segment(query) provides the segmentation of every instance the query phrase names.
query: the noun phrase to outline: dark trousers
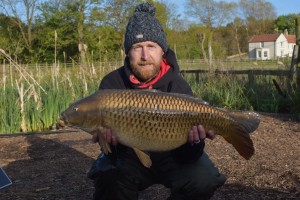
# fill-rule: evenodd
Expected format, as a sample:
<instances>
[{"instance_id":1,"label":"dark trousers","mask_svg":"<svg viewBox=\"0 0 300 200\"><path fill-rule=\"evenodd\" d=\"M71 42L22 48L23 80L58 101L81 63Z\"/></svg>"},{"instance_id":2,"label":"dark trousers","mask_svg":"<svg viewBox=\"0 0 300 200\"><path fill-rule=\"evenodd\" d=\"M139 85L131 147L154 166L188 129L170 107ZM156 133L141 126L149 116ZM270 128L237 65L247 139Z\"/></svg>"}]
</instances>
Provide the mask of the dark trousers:
<instances>
[{"instance_id":1,"label":"dark trousers","mask_svg":"<svg viewBox=\"0 0 300 200\"><path fill-rule=\"evenodd\" d=\"M213 194L216 189L224 184L226 180L226 177L219 173L218 169L217 169L207 155L203 153L199 160L193 163L185 164L180 164L174 161L170 153L163 153L151 154L151 158L154 164L149 169L144 167L137 158L133 151L129 151L113 165L108 157L102 154L95 162L93 166L97 168L89 177L93 179L95 187L94 200L137 200L139 191L143 190L154 184L162 184L171 189L171 195L170 199L175 200L192 200L209 199Z\"/></svg>"}]
</instances>

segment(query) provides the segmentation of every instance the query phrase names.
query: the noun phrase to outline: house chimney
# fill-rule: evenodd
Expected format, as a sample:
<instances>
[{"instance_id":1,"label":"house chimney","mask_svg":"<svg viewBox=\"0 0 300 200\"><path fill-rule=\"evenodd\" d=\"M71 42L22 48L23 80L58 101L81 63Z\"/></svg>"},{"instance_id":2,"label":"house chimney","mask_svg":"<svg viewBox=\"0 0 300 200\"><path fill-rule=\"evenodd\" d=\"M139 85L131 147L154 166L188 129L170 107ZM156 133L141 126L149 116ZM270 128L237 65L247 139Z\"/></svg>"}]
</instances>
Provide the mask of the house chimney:
<instances>
[{"instance_id":1,"label":"house chimney","mask_svg":"<svg viewBox=\"0 0 300 200\"><path fill-rule=\"evenodd\" d=\"M284 31L284 35L287 36L288 36L288 30L286 28Z\"/></svg>"}]
</instances>

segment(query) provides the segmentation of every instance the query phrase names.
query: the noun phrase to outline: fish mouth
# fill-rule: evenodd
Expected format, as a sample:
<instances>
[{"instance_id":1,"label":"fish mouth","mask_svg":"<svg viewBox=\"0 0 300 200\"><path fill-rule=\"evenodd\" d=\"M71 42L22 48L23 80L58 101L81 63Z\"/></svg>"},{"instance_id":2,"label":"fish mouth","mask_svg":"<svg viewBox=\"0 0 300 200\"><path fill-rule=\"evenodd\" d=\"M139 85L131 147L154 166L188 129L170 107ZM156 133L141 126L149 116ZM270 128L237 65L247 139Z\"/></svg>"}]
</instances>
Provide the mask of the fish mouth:
<instances>
[{"instance_id":1,"label":"fish mouth","mask_svg":"<svg viewBox=\"0 0 300 200\"><path fill-rule=\"evenodd\" d=\"M90 132L95 129L93 129L85 127L77 126L72 124L68 122L66 115L63 114L65 113L62 113L60 118L57 123L57 127L61 128L65 128L67 127L76 129L80 129L86 132L90 133Z\"/></svg>"},{"instance_id":2,"label":"fish mouth","mask_svg":"<svg viewBox=\"0 0 300 200\"><path fill-rule=\"evenodd\" d=\"M68 123L65 115L63 113L57 123L58 126L64 128L68 126Z\"/></svg>"},{"instance_id":3,"label":"fish mouth","mask_svg":"<svg viewBox=\"0 0 300 200\"><path fill-rule=\"evenodd\" d=\"M66 127L67 126L64 120L62 119L58 119L60 120L56 123L61 127Z\"/></svg>"}]
</instances>

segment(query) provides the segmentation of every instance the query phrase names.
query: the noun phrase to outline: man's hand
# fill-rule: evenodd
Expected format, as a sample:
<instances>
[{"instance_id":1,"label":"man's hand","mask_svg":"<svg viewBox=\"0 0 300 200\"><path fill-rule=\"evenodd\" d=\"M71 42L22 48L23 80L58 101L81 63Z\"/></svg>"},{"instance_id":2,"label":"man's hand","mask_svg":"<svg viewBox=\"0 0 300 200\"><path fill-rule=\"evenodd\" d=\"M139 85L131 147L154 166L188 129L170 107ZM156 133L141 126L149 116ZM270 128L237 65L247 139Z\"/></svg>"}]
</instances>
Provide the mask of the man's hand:
<instances>
[{"instance_id":1,"label":"man's hand","mask_svg":"<svg viewBox=\"0 0 300 200\"><path fill-rule=\"evenodd\" d=\"M118 143L117 139L112 133L111 129L105 128L103 129L103 133L104 139L105 139L107 143L114 145L117 145ZM95 143L99 142L99 138L98 134L102 134L98 131L100 130L95 130L90 133L94 136L92 136L92 141Z\"/></svg>"},{"instance_id":2,"label":"man's hand","mask_svg":"<svg viewBox=\"0 0 300 200\"><path fill-rule=\"evenodd\" d=\"M210 130L206 132L203 126L201 125L197 125L199 126L193 126L191 130L189 131L188 142L191 144L196 144L200 143L200 140L205 140L207 138L211 139L211 140L215 138L215 134L214 131Z\"/></svg>"}]
</instances>

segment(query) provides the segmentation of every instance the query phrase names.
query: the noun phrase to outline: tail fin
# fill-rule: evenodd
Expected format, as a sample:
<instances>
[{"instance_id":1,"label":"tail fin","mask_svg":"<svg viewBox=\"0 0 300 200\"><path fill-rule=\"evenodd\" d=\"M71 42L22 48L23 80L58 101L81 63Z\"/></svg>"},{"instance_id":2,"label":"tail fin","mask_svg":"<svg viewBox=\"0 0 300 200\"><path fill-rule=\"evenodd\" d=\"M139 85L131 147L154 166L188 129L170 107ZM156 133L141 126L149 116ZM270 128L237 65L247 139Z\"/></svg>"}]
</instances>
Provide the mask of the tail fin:
<instances>
[{"instance_id":1,"label":"tail fin","mask_svg":"<svg viewBox=\"0 0 300 200\"><path fill-rule=\"evenodd\" d=\"M260 121L259 115L257 113L253 112L240 111L230 112L230 116L233 121L233 122L229 127L228 133L225 134L224 137L227 142L231 143L241 156L248 160L251 158L254 153L254 148L253 143L250 137L250 134L258 128Z\"/></svg>"}]
</instances>

